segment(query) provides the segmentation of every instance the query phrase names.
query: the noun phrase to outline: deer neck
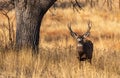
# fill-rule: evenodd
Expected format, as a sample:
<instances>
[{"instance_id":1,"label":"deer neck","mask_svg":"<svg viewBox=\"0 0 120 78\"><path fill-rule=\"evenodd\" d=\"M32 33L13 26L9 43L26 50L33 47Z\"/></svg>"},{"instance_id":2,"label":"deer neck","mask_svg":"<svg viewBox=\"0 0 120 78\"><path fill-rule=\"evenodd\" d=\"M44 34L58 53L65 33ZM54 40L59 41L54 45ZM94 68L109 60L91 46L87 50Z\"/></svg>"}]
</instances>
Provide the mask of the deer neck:
<instances>
[{"instance_id":1,"label":"deer neck","mask_svg":"<svg viewBox=\"0 0 120 78\"><path fill-rule=\"evenodd\" d=\"M82 47L84 45L80 43L77 44L78 47Z\"/></svg>"}]
</instances>

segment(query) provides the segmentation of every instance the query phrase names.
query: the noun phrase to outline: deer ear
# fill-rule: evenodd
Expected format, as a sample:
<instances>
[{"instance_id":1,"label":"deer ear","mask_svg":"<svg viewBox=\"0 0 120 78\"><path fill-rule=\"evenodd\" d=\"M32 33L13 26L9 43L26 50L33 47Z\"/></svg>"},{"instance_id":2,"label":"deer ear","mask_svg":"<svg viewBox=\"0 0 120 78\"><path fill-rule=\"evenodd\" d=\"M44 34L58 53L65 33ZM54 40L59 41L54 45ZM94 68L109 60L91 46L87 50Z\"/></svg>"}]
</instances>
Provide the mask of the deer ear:
<instances>
[{"instance_id":1,"label":"deer ear","mask_svg":"<svg viewBox=\"0 0 120 78\"><path fill-rule=\"evenodd\" d=\"M90 33L89 31L87 34L83 35L83 38L85 38L89 37Z\"/></svg>"},{"instance_id":2,"label":"deer ear","mask_svg":"<svg viewBox=\"0 0 120 78\"><path fill-rule=\"evenodd\" d=\"M84 39L85 38L89 36L90 34L91 27L92 25L90 21L88 23L88 28L87 32L83 34Z\"/></svg>"},{"instance_id":3,"label":"deer ear","mask_svg":"<svg viewBox=\"0 0 120 78\"><path fill-rule=\"evenodd\" d=\"M77 33L73 32L71 27L71 23L69 23L68 26L68 28L72 37L76 39L77 39L78 35Z\"/></svg>"}]
</instances>

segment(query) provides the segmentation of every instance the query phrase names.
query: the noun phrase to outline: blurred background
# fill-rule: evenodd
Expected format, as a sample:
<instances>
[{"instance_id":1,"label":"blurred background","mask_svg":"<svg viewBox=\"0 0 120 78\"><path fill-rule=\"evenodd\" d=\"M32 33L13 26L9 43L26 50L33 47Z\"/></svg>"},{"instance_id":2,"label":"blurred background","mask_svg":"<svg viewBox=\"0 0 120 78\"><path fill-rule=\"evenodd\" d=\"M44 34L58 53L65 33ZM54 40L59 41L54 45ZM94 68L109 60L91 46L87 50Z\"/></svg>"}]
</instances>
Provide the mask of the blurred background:
<instances>
[{"instance_id":1,"label":"blurred background","mask_svg":"<svg viewBox=\"0 0 120 78\"><path fill-rule=\"evenodd\" d=\"M14 7L10 6L5 8L0 7L0 77L3 78L119 78L120 76L120 60L119 62L120 56L120 0L58 0L48 11L45 15L40 29L40 42L41 42L39 46L40 50L40 52L37 57L33 57L31 53L32 52L27 50L21 51L20 53L16 53L11 49L13 48L15 44L16 20ZM80 63L79 62L77 58L78 55L76 49L76 42L71 36L67 27L68 24L71 23L72 30L80 34L84 34L86 32L89 19L92 23L91 33L89 39L93 42L94 46L94 50L93 54L92 65L86 62ZM0 0L0 5L3 5L5 1L7 4L7 0Z\"/></svg>"}]
</instances>

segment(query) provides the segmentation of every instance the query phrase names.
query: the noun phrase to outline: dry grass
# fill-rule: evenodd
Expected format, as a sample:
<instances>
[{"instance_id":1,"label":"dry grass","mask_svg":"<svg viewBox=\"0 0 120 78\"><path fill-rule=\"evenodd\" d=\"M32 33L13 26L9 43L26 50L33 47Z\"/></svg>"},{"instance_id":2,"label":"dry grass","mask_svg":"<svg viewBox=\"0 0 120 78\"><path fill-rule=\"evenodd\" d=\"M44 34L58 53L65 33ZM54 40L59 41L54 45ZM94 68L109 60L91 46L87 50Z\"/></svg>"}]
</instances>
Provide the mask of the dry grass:
<instances>
[{"instance_id":1,"label":"dry grass","mask_svg":"<svg viewBox=\"0 0 120 78\"><path fill-rule=\"evenodd\" d=\"M33 56L32 57L31 51L21 51L20 53L16 53L12 51L5 53L2 52L0 55L1 59L0 60L0 77L3 78L89 78L87 77L92 78L119 78L120 76L120 71L119 64L120 53L118 52L111 52L111 50L104 50L98 49L100 50L95 50L94 53L93 62L91 66L88 62L83 62L79 63L76 52L75 47L70 47L70 46L66 48L58 46L60 47L50 48L41 48L41 52L40 53L37 57Z\"/></svg>"},{"instance_id":2,"label":"dry grass","mask_svg":"<svg viewBox=\"0 0 120 78\"><path fill-rule=\"evenodd\" d=\"M89 9L88 7L84 8L84 11L80 11L80 13L74 12L73 10L69 9L61 9L53 10L51 9L53 13L49 13L51 12L49 10L44 18L41 29L41 37L40 52L37 57L32 55L31 51L27 50L24 50L18 53L15 52L11 50L8 51L0 49L0 78L120 78L120 60L119 62L120 56L120 39L119 41L120 35L120 30L119 32L120 26L120 13L118 12L100 11L95 9L89 10ZM92 61L92 65L91 65L87 62L82 62L80 63L77 58L76 48L76 44L73 38L71 37L67 28L67 23L71 22L73 30L80 34L82 34L86 31L87 27L87 20L91 20L93 24L91 32L91 35L89 39L93 41L94 45L94 52ZM4 41L4 45L7 41L3 40L7 38L7 35L5 37L1 35L3 34L7 34L7 33L6 29L4 33L2 29L0 29L0 39L2 44L2 40ZM12 16L14 14L14 10L10 15ZM1 17L0 20L1 22L3 17ZM0 22L0 27L3 23ZM5 20L2 22L6 22Z\"/></svg>"}]
</instances>

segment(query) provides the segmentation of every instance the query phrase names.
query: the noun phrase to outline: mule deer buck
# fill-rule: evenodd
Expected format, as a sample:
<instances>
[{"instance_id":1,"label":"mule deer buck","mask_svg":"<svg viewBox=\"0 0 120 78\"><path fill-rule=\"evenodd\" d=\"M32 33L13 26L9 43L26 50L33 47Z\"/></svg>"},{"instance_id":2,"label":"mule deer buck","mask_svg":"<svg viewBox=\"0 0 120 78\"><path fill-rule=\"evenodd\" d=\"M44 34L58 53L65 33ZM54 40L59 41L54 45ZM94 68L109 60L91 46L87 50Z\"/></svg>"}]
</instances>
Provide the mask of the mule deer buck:
<instances>
[{"instance_id":1,"label":"mule deer buck","mask_svg":"<svg viewBox=\"0 0 120 78\"><path fill-rule=\"evenodd\" d=\"M93 45L92 41L91 41L86 38L90 35L91 23L92 22L88 22L88 28L87 32L82 35L80 35L72 31L71 26L71 24L68 24L68 28L72 37L75 39L76 39L77 43L77 50L79 55L78 59L81 61L83 61L87 60L91 63L93 51Z\"/></svg>"}]
</instances>

